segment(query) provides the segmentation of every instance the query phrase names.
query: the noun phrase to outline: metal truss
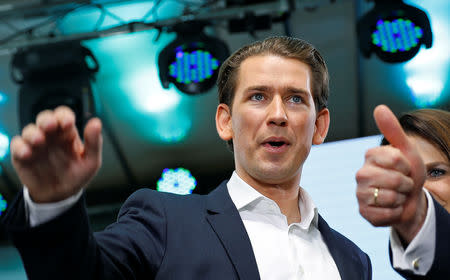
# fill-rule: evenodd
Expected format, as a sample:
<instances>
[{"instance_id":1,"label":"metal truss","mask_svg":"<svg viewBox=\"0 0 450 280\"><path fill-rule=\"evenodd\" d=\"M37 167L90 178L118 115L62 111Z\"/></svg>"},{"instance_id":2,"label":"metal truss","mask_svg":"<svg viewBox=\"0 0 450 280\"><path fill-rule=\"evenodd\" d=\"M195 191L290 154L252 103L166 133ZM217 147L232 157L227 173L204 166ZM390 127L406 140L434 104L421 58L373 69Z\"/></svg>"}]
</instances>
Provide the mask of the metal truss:
<instances>
[{"instance_id":1,"label":"metal truss","mask_svg":"<svg viewBox=\"0 0 450 280\"><path fill-rule=\"evenodd\" d=\"M176 24L196 20L207 20L215 22L235 18L241 18L249 14L266 14L279 15L283 13L288 13L300 8L309 9L317 7L322 4L336 1L316 0L282 0L266 1L260 4L245 5L236 7L226 7L225 0L154 0L152 5L142 18L130 22L123 19L119 13L110 11L112 7L122 4L148 3L150 1L126 0L80 0L76 1L58 0L0 0L0 54L13 52L18 48L36 45L72 40L86 40L108 36L130 33L152 29L164 30ZM60 24L68 15L89 9L96 10L100 12L95 25L91 31L71 34L65 34L60 28ZM175 17L159 20L157 13L159 6L168 2L173 2L183 5L183 13ZM118 23L110 27L101 27L107 17Z\"/></svg>"}]
</instances>

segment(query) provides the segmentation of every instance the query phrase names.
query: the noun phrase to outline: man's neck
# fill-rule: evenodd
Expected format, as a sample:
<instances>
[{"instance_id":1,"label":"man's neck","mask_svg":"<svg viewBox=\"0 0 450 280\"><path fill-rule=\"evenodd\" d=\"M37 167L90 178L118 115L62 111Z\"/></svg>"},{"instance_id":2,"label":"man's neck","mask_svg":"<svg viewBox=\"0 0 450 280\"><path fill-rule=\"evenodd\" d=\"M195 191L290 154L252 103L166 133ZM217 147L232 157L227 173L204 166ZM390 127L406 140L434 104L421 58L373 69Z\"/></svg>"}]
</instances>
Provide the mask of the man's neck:
<instances>
[{"instance_id":1,"label":"man's neck","mask_svg":"<svg viewBox=\"0 0 450 280\"><path fill-rule=\"evenodd\" d=\"M288 224L295 223L299 223L301 220L301 215L299 207L299 196L300 192L299 183L299 178L294 178L285 182L277 184L272 184L259 181L251 177L241 176L241 174L238 174L241 179L243 180L257 191L263 195L277 203L279 207L281 212L287 217Z\"/></svg>"}]
</instances>

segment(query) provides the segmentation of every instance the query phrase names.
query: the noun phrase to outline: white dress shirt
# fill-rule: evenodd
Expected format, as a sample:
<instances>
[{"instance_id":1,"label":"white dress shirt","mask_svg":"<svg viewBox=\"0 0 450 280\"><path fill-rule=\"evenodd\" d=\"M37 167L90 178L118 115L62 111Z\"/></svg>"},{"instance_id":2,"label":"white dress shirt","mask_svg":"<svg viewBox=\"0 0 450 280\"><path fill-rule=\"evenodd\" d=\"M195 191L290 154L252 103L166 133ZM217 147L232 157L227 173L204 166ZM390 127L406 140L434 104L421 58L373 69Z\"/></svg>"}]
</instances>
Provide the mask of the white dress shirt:
<instances>
[{"instance_id":1,"label":"white dress shirt","mask_svg":"<svg viewBox=\"0 0 450 280\"><path fill-rule=\"evenodd\" d=\"M299 205L302 219L300 223L288 224L286 216L282 214L277 204L272 200L264 196L246 183L234 172L227 185L231 198L238 210L250 239L260 275L262 280L277 279L284 280L303 279L307 280L324 279L341 279L336 265L318 229L318 214L317 209L306 191L301 190Z\"/></svg>"},{"instance_id":2,"label":"white dress shirt","mask_svg":"<svg viewBox=\"0 0 450 280\"><path fill-rule=\"evenodd\" d=\"M25 204L25 212L28 218L28 221L31 227L34 227L49 221L63 213L76 203L82 195L83 190L81 190L76 194L64 200L53 203L35 203L31 198L29 194L28 190L25 185L23 189L23 193Z\"/></svg>"},{"instance_id":3,"label":"white dress shirt","mask_svg":"<svg viewBox=\"0 0 450 280\"><path fill-rule=\"evenodd\" d=\"M424 224L418 233L406 248L404 249L399 237L395 230L391 228L390 233L390 241L393 258L393 265L395 268L412 271L417 275L426 275L433 263L436 243L436 221L434 204L430 194L425 188L424 190L427 198L428 208Z\"/></svg>"}]
</instances>

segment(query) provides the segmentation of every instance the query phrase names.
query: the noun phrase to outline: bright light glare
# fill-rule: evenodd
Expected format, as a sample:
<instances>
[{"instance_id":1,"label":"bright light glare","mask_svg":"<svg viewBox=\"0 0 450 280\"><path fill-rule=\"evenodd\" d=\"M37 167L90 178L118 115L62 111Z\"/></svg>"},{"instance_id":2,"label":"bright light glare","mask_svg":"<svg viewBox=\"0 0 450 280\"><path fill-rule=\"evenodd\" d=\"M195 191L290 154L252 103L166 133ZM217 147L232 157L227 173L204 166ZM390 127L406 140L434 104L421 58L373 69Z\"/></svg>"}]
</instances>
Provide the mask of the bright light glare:
<instances>
[{"instance_id":1,"label":"bright light glare","mask_svg":"<svg viewBox=\"0 0 450 280\"><path fill-rule=\"evenodd\" d=\"M7 153L8 153L9 143L9 137L6 135L0 132L0 160L3 160Z\"/></svg>"},{"instance_id":2,"label":"bright light glare","mask_svg":"<svg viewBox=\"0 0 450 280\"><path fill-rule=\"evenodd\" d=\"M7 98L8 97L4 94L0 92L0 104L2 104L6 102Z\"/></svg>"},{"instance_id":3,"label":"bright light glare","mask_svg":"<svg viewBox=\"0 0 450 280\"><path fill-rule=\"evenodd\" d=\"M448 1L433 1L433 5L430 1L412 1L426 9L430 16L430 20L433 33L433 46L429 49L422 48L418 54L412 59L406 63L404 67L406 76L406 82L410 89L414 99L415 104L419 107L430 107L435 105L443 100L443 96L450 81L449 77L450 65L450 54L449 50L450 40L448 22L449 24L448 13Z\"/></svg>"},{"instance_id":4,"label":"bright light glare","mask_svg":"<svg viewBox=\"0 0 450 280\"><path fill-rule=\"evenodd\" d=\"M175 107L180 103L181 97L176 91L170 90L165 90L161 88L158 76L155 68L139 72L127 77L125 90L130 93L129 96L135 108L140 111L154 113L159 113L170 110Z\"/></svg>"},{"instance_id":5,"label":"bright light glare","mask_svg":"<svg viewBox=\"0 0 450 280\"><path fill-rule=\"evenodd\" d=\"M187 135L192 126L192 122L189 118L182 115L176 116L173 113L171 117L167 117L157 122L156 125L155 131L162 141L166 143L177 143L182 141Z\"/></svg>"},{"instance_id":6,"label":"bright light glare","mask_svg":"<svg viewBox=\"0 0 450 280\"><path fill-rule=\"evenodd\" d=\"M416 101L416 105L420 107L425 107L430 106L437 102L439 99L443 89L443 84L441 80L432 77L426 78L428 77L411 77L406 80L407 84L411 89Z\"/></svg>"}]
</instances>

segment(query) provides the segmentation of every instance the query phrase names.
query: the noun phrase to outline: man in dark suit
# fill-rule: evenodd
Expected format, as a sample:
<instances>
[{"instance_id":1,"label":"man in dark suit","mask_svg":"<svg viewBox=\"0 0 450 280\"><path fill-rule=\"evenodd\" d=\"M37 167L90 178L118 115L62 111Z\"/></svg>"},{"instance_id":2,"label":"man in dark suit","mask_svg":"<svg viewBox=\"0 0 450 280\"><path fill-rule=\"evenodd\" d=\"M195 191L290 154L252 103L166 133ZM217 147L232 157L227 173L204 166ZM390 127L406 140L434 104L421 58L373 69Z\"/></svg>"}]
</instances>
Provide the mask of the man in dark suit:
<instances>
[{"instance_id":1,"label":"man in dark suit","mask_svg":"<svg viewBox=\"0 0 450 280\"><path fill-rule=\"evenodd\" d=\"M450 168L449 139L448 134L450 122L450 112L430 109L414 111L404 115L398 120L386 106L380 105L374 110L374 117L379 128L385 137L382 146L371 149L366 153L366 159L364 165L358 172L356 178L358 183L357 194L361 215L375 226L391 226L389 253L391 263L395 270L407 279L448 279L450 275L450 213L450 207L448 203L450 198ZM442 206L435 200L441 201Z\"/></svg>"},{"instance_id":2,"label":"man in dark suit","mask_svg":"<svg viewBox=\"0 0 450 280\"><path fill-rule=\"evenodd\" d=\"M317 50L306 41L285 37L273 37L244 47L233 54L221 67L218 80L219 100L216 115L216 125L219 136L229 144L233 151L236 169L228 182L224 182L207 196L179 196L142 189L130 196L121 209L117 222L95 235L89 228L82 193L82 189L95 174L101 163L101 122L95 118L86 125L83 144L76 131L73 112L63 107L40 113L35 123L27 126L20 137L15 137L11 144L13 163L22 182L26 187L6 216L5 223L12 239L21 254L28 276L33 279L288 279L371 279L371 266L369 257L350 241L329 227L319 214L309 195L299 186L304 163L313 144L320 144L324 141L329 125L329 112L326 107L328 95L328 75L326 65Z\"/></svg>"}]
</instances>

